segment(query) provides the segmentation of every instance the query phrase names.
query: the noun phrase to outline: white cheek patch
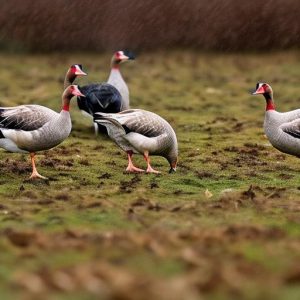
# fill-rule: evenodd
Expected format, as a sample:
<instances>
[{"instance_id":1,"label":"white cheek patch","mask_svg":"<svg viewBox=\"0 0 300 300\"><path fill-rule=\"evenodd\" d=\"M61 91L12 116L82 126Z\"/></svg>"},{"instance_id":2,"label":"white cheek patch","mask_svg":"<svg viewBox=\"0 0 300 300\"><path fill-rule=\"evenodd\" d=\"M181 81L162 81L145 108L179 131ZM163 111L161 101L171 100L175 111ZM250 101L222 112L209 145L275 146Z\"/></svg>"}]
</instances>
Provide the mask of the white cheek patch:
<instances>
[{"instance_id":1,"label":"white cheek patch","mask_svg":"<svg viewBox=\"0 0 300 300\"><path fill-rule=\"evenodd\" d=\"M76 71L81 72L81 70L79 66L77 65L75 65Z\"/></svg>"}]
</instances>

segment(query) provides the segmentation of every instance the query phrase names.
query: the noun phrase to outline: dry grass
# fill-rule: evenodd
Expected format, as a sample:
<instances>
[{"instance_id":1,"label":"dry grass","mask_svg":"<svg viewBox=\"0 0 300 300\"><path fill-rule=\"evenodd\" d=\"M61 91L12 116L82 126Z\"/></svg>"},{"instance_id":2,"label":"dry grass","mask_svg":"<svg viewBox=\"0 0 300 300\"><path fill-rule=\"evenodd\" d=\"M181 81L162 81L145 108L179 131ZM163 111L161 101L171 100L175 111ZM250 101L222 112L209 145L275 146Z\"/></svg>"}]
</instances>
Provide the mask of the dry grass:
<instances>
[{"instance_id":1,"label":"dry grass","mask_svg":"<svg viewBox=\"0 0 300 300\"><path fill-rule=\"evenodd\" d=\"M52 0L50 5L46 1L24 0L10 0L1 2L0 21L1 43L3 49L12 47L29 49L34 51L47 50L97 50L118 49L126 47L137 50L153 48L186 47L232 51L239 50L298 47L300 40L300 23L298 17L300 13L300 4L298 0L270 0L264 1L256 0L245 2L234 0L221 1L217 0L206 1L202 0L191 0L187 1L179 0L168 1L150 0L144 2L137 0L64 0Z\"/></svg>"}]
</instances>

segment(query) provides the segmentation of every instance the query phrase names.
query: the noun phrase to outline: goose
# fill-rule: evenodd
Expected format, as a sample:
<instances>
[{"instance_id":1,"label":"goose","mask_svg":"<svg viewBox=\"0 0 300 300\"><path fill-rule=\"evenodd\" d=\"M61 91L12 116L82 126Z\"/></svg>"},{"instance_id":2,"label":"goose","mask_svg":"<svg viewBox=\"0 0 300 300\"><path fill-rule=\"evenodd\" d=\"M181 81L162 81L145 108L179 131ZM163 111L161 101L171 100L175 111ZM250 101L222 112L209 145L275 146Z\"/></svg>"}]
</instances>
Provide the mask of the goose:
<instances>
[{"instance_id":1,"label":"goose","mask_svg":"<svg viewBox=\"0 0 300 300\"><path fill-rule=\"evenodd\" d=\"M47 178L39 174L36 168L35 161L35 156L36 152L50 149L56 146L66 139L70 134L72 125L69 110L70 101L73 96L79 96L84 97L76 85L71 85L65 89L62 95L62 109L60 113L58 113L46 107L38 105L22 105L14 107L0 107L0 147L10 152L25 153L29 153L30 155L32 167L32 173L29 179L35 179L39 178L43 179L47 179Z\"/></svg>"},{"instance_id":2,"label":"goose","mask_svg":"<svg viewBox=\"0 0 300 300\"><path fill-rule=\"evenodd\" d=\"M266 109L264 123L264 130L265 134L273 147L284 153L300 157L300 109L293 110L288 112L281 113L276 111L273 96L273 91L270 85L266 83L258 82L256 86L256 90L251 94L256 95L262 94L266 101Z\"/></svg>"},{"instance_id":3,"label":"goose","mask_svg":"<svg viewBox=\"0 0 300 300\"><path fill-rule=\"evenodd\" d=\"M80 97L77 98L77 103L80 110L86 115L93 118L94 113L98 112L113 113L117 113L124 110L129 109L129 91L127 85L124 80L120 72L120 65L124 62L130 60L134 60L134 56L130 53L126 51L118 51L114 53L111 62L111 71L107 82L96 84L91 84L84 86L80 87L81 92L87 97L83 99ZM95 129L95 133L98 134L98 125L94 123ZM68 83L71 84L70 80Z\"/></svg>"},{"instance_id":4,"label":"goose","mask_svg":"<svg viewBox=\"0 0 300 300\"><path fill-rule=\"evenodd\" d=\"M119 147L127 153L128 159L128 165L126 169L127 172L143 172L145 170L135 167L132 161L132 157L135 152L143 155L147 163L146 173L161 173L153 169L150 164L150 155L155 155L165 157L168 161L170 165L170 173L175 172L176 170L178 155L178 147L176 135L173 129L169 123L161 117L154 113L140 109L129 109L116 114L96 113L94 116L94 121L106 127L109 137L116 142Z\"/></svg>"},{"instance_id":5,"label":"goose","mask_svg":"<svg viewBox=\"0 0 300 300\"><path fill-rule=\"evenodd\" d=\"M129 92L128 87L123 78L120 72L120 65L125 62L129 60L134 60L135 58L133 54L131 52L127 51L118 51L116 52L115 52L111 60L111 70L107 83L110 84L116 88L120 93L122 97L121 111L129 109L130 105L129 104Z\"/></svg>"}]
</instances>

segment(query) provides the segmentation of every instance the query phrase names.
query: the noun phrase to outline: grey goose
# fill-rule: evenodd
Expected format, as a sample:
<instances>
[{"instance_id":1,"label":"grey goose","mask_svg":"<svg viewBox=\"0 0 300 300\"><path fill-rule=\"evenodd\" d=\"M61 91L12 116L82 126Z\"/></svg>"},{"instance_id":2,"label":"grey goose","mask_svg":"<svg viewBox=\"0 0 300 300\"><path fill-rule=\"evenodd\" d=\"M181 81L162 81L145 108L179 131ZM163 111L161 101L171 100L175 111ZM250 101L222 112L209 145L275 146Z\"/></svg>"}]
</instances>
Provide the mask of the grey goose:
<instances>
[{"instance_id":1,"label":"grey goose","mask_svg":"<svg viewBox=\"0 0 300 300\"><path fill-rule=\"evenodd\" d=\"M262 94L266 101L266 109L264 123L264 130L265 134L272 145L281 152L300 157L300 109L298 109L287 112L282 113L275 110L275 106L273 96L273 91L270 85L266 83L257 82L256 89L253 95L257 95Z\"/></svg>"},{"instance_id":2,"label":"grey goose","mask_svg":"<svg viewBox=\"0 0 300 300\"><path fill-rule=\"evenodd\" d=\"M62 108L60 114L46 107L39 105L22 105L14 107L0 107L0 147L10 152L25 153L29 153L30 155L32 166L32 173L29 179L34 179L38 178L47 179L38 173L35 163L35 153L39 151L51 149L61 143L69 136L72 127L69 109L70 101L73 96L84 96L79 90L76 85L71 85L65 89L62 95Z\"/></svg>"},{"instance_id":3,"label":"grey goose","mask_svg":"<svg viewBox=\"0 0 300 300\"><path fill-rule=\"evenodd\" d=\"M128 159L128 165L126 171L131 172L144 172L144 170L134 166L132 160L132 156L135 152L143 155L147 163L146 173L160 173L152 168L150 164L150 155L155 155L165 157L168 161L170 165L170 173L176 171L178 155L178 147L176 134L170 124L161 117L154 113L140 109L129 109L116 114L96 113L94 116L94 121L106 127L110 138L115 141L118 146L127 153Z\"/></svg>"}]
</instances>

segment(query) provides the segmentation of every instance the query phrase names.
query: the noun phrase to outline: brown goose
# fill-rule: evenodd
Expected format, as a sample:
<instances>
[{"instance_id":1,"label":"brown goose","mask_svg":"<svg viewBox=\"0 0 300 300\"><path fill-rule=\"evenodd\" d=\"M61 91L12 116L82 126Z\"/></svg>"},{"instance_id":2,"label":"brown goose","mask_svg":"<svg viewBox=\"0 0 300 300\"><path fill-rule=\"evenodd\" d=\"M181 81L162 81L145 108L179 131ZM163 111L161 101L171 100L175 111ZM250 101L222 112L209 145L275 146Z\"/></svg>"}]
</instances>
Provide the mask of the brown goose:
<instances>
[{"instance_id":1,"label":"brown goose","mask_svg":"<svg viewBox=\"0 0 300 300\"><path fill-rule=\"evenodd\" d=\"M133 165L132 158L133 153L139 153L143 155L147 163L147 173L160 173L151 167L149 155L155 155L165 157L168 161L170 165L170 173L176 171L178 152L178 147L176 135L170 124L165 120L156 114L151 112L139 109L131 109L115 114L96 113L94 116L94 121L102 125L106 126L110 138L116 142L118 146L126 152L128 156L128 166L126 171L131 172L144 172L144 170L138 168Z\"/></svg>"},{"instance_id":2,"label":"brown goose","mask_svg":"<svg viewBox=\"0 0 300 300\"><path fill-rule=\"evenodd\" d=\"M267 137L271 144L276 148L282 152L296 156L300 158L300 109L282 113L276 111L274 102L273 97L273 91L270 85L266 83L261 83L257 83L255 92L252 94L255 95L262 94L266 100L266 110L264 124L264 130Z\"/></svg>"},{"instance_id":3,"label":"brown goose","mask_svg":"<svg viewBox=\"0 0 300 300\"><path fill-rule=\"evenodd\" d=\"M38 105L23 105L15 107L7 107L9 108L0 107L0 147L10 152L29 153L31 158L32 168L32 172L30 179L40 178L47 179L38 173L35 164L35 153L38 151L47 150L56 146L66 139L70 134L72 125L69 110L70 101L73 96L84 96L79 90L76 85L71 85L65 89L62 95L62 109L60 113L58 113L46 107Z\"/></svg>"}]
</instances>

